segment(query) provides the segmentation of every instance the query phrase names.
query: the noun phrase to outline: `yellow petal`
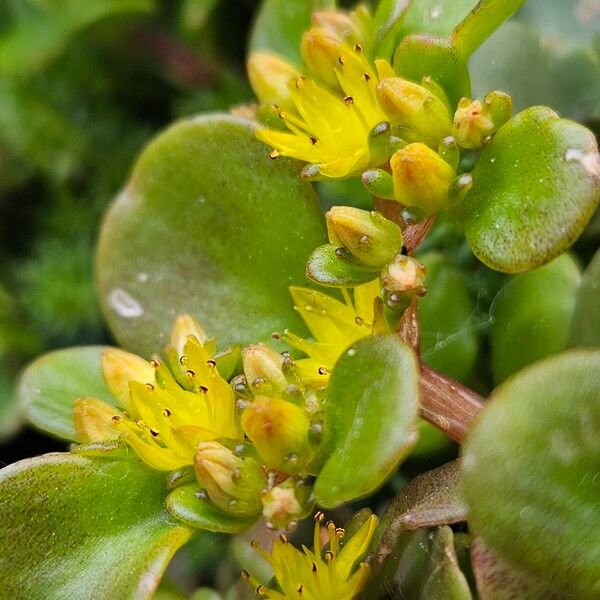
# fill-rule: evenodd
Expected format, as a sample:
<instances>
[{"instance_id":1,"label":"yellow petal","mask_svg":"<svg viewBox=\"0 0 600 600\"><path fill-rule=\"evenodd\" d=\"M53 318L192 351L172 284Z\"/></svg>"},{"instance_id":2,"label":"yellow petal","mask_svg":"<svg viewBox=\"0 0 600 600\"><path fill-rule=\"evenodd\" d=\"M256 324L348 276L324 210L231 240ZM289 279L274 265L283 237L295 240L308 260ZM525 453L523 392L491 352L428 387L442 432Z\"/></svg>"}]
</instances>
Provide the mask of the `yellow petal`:
<instances>
[{"instance_id":1,"label":"yellow petal","mask_svg":"<svg viewBox=\"0 0 600 600\"><path fill-rule=\"evenodd\" d=\"M355 563L363 557L367 553L377 526L378 520L375 515L371 515L363 524L357 533L352 536L343 546L340 552L336 558L336 571L339 578L344 581L348 578Z\"/></svg>"},{"instance_id":2,"label":"yellow petal","mask_svg":"<svg viewBox=\"0 0 600 600\"><path fill-rule=\"evenodd\" d=\"M134 418L138 416L130 398L129 381L138 381L144 383L149 383L154 381L154 370L150 364L140 357L131 353L121 350L112 348L105 351L102 356L102 374L105 381L112 394L119 402L122 407Z\"/></svg>"},{"instance_id":3,"label":"yellow petal","mask_svg":"<svg viewBox=\"0 0 600 600\"><path fill-rule=\"evenodd\" d=\"M179 315L176 320L172 331L171 340L171 344L181 356L183 354L185 345L188 339L188 337L193 336L200 344L204 344L207 339L205 332L195 319L189 315Z\"/></svg>"},{"instance_id":4,"label":"yellow petal","mask_svg":"<svg viewBox=\"0 0 600 600\"><path fill-rule=\"evenodd\" d=\"M114 427L113 416L118 415L121 419L125 416L117 409L99 400L91 398L82 398L74 400L73 411L73 420L74 426L82 442L89 443L118 439L121 435Z\"/></svg>"}]
</instances>

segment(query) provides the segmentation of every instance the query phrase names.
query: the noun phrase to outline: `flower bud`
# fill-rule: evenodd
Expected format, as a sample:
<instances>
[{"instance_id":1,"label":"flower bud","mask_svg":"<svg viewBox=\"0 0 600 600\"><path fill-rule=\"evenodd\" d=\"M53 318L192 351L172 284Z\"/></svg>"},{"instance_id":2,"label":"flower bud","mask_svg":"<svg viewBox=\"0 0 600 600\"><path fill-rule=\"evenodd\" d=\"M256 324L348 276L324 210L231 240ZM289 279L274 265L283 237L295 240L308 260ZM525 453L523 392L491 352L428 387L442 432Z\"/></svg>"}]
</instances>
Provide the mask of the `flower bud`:
<instances>
[{"instance_id":1,"label":"flower bud","mask_svg":"<svg viewBox=\"0 0 600 600\"><path fill-rule=\"evenodd\" d=\"M348 250L355 258L366 266L380 268L392 260L400 252L403 243L402 232L399 226L376 211L371 212L357 208L334 206L327 213L327 227L330 241L335 244Z\"/></svg>"},{"instance_id":2,"label":"flower bud","mask_svg":"<svg viewBox=\"0 0 600 600\"><path fill-rule=\"evenodd\" d=\"M338 37L342 41L346 41L354 43L363 43L367 37L366 30L355 12L350 13L337 10L321 10L313 13L312 18L312 25L316 28L322 29L331 33Z\"/></svg>"},{"instance_id":3,"label":"flower bud","mask_svg":"<svg viewBox=\"0 0 600 600\"><path fill-rule=\"evenodd\" d=\"M335 71L339 65L340 55L340 46L342 41L335 33L321 28L315 27L304 33L301 44L301 52L303 60L307 68L315 77L319 79L328 86L336 89L340 86Z\"/></svg>"},{"instance_id":4,"label":"flower bud","mask_svg":"<svg viewBox=\"0 0 600 600\"><path fill-rule=\"evenodd\" d=\"M452 124L452 118L449 110L444 102L424 87L398 77L386 77L379 84L377 88L377 96L380 104L393 126L405 127L415 132L427 143L434 146L443 138L449 134Z\"/></svg>"},{"instance_id":5,"label":"flower bud","mask_svg":"<svg viewBox=\"0 0 600 600\"><path fill-rule=\"evenodd\" d=\"M290 402L277 398L262 396L256 396L254 402L244 409L241 418L241 423L244 431L255 447L261 459L266 466L290 473L300 472L312 456L313 452L308 437L310 422L304 409Z\"/></svg>"},{"instance_id":6,"label":"flower bud","mask_svg":"<svg viewBox=\"0 0 600 600\"><path fill-rule=\"evenodd\" d=\"M471 102L466 98L462 98L455 113L452 133L458 144L464 148L475 149L479 149L484 144L484 140L494 132L494 125L489 110L481 101L477 100Z\"/></svg>"},{"instance_id":7,"label":"flower bud","mask_svg":"<svg viewBox=\"0 0 600 600\"><path fill-rule=\"evenodd\" d=\"M407 207L416 207L428 214L433 214L446 207L448 203L448 192L456 176L454 169L435 152L422 143L413 143L398 151L393 155L390 161L394 183L395 199Z\"/></svg>"},{"instance_id":8,"label":"flower bud","mask_svg":"<svg viewBox=\"0 0 600 600\"><path fill-rule=\"evenodd\" d=\"M257 343L244 348L242 352L242 357L244 372L247 382L253 387L269 386L275 393L280 393L287 387L288 383L282 368L284 360L283 356L264 343Z\"/></svg>"},{"instance_id":9,"label":"flower bud","mask_svg":"<svg viewBox=\"0 0 600 600\"><path fill-rule=\"evenodd\" d=\"M135 381L146 383L151 383L155 381L155 372L150 363L136 355L114 348L110 348L103 353L101 366L103 378L112 395L118 400L120 405L128 412L131 417L135 417L139 415L130 398L130 382Z\"/></svg>"},{"instance_id":10,"label":"flower bud","mask_svg":"<svg viewBox=\"0 0 600 600\"><path fill-rule=\"evenodd\" d=\"M286 530L293 529L299 520L307 516L312 510L314 503L312 496L312 489L301 481L289 478L263 494L261 499L263 506L263 516L267 525L271 529Z\"/></svg>"},{"instance_id":11,"label":"flower bud","mask_svg":"<svg viewBox=\"0 0 600 600\"><path fill-rule=\"evenodd\" d=\"M122 434L113 427L115 422L114 416L122 417L122 413L117 409L99 400L91 398L79 398L74 401L73 408L73 424L82 442L87 443L92 443L118 439Z\"/></svg>"},{"instance_id":12,"label":"flower bud","mask_svg":"<svg viewBox=\"0 0 600 600\"><path fill-rule=\"evenodd\" d=\"M398 255L384 270L382 274L382 281L387 303L390 308L405 308L409 304L412 297L416 295L421 296L425 294L424 280L426 273L426 268L414 258L410 256Z\"/></svg>"},{"instance_id":13,"label":"flower bud","mask_svg":"<svg viewBox=\"0 0 600 600\"><path fill-rule=\"evenodd\" d=\"M256 460L250 457L241 457L236 455L229 449L215 441L198 443L194 465L196 476L201 487L205 489L211 501L221 510L238 515L254 515L260 513L262 507L261 500L261 493L267 486L266 475Z\"/></svg>"},{"instance_id":14,"label":"flower bud","mask_svg":"<svg viewBox=\"0 0 600 600\"><path fill-rule=\"evenodd\" d=\"M291 98L289 87L290 81L297 79L300 75L299 71L277 56L272 54L254 52L250 57L247 64L248 77L251 85L257 97L262 104L274 104L285 110L295 112L295 106Z\"/></svg>"},{"instance_id":15,"label":"flower bud","mask_svg":"<svg viewBox=\"0 0 600 600\"><path fill-rule=\"evenodd\" d=\"M200 344L204 344L208 339L203 329L195 319L189 315L179 315L176 320L171 335L171 344L175 349L180 357L184 354L185 346L190 336L195 337Z\"/></svg>"}]
</instances>

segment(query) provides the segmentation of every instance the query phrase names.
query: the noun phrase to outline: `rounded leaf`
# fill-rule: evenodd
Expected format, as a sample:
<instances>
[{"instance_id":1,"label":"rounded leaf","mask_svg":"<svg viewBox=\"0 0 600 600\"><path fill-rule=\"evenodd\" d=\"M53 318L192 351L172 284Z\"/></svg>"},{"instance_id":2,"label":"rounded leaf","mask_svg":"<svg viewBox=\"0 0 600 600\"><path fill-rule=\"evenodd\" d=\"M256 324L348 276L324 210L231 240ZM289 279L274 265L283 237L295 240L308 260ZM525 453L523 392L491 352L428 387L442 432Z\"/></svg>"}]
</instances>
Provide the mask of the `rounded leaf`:
<instances>
[{"instance_id":1,"label":"rounded leaf","mask_svg":"<svg viewBox=\"0 0 600 600\"><path fill-rule=\"evenodd\" d=\"M140 461L91 458L65 453L57 453L18 462L0 471L0 502L3 508L3 517L0 523L0 567L2 574L2 593L7 597L34 600L63 600L69 598L93 598L97 600L111 600L115 598L151 598L172 555L190 537L190 530L170 518L164 507L166 490L164 474L147 469Z\"/></svg>"},{"instance_id":2,"label":"rounded leaf","mask_svg":"<svg viewBox=\"0 0 600 600\"><path fill-rule=\"evenodd\" d=\"M468 436L463 455L463 492L469 508L470 525L501 558L529 572L555 589L564 591L581 600L600 597L600 539L597 532L600 519L599 486L600 450L600 350L576 350L541 361L512 377L495 391Z\"/></svg>"},{"instance_id":3,"label":"rounded leaf","mask_svg":"<svg viewBox=\"0 0 600 600\"><path fill-rule=\"evenodd\" d=\"M600 346L600 249L595 255L585 272L577 295L576 304L571 326L570 341L571 345L588 346Z\"/></svg>"},{"instance_id":4,"label":"rounded leaf","mask_svg":"<svg viewBox=\"0 0 600 600\"><path fill-rule=\"evenodd\" d=\"M585 228L598 205L599 198L600 158L593 133L584 127L568 120L561 119L550 108L534 107L520 113L500 129L489 145L484 148L472 173L474 185L463 201L454 211L465 231L467 239L476 256L489 267L505 272L514 273L542 266L569 248Z\"/></svg>"},{"instance_id":5,"label":"rounded leaf","mask_svg":"<svg viewBox=\"0 0 600 600\"><path fill-rule=\"evenodd\" d=\"M108 348L103 346L84 346L58 350L49 353L32 362L23 372L18 388L18 396L28 421L42 431L70 441L81 441L73 426L73 401L79 397L89 397L101 400L111 405L117 405L117 401L112 395L104 381L101 372L102 353Z\"/></svg>"},{"instance_id":6,"label":"rounded leaf","mask_svg":"<svg viewBox=\"0 0 600 600\"><path fill-rule=\"evenodd\" d=\"M101 232L97 257L99 290L108 322L120 344L143 355L158 351L165 345L176 316L183 313L191 314L223 347L235 343L246 344L269 338L274 330L304 328L289 299L288 285L305 283L305 263L311 251L326 240L324 225L312 186L300 179L298 163L287 159L269 160L267 148L253 136L255 125L248 121L228 116L206 116L183 121L170 128L151 143L139 159L128 184L107 215Z\"/></svg>"},{"instance_id":7,"label":"rounded leaf","mask_svg":"<svg viewBox=\"0 0 600 600\"><path fill-rule=\"evenodd\" d=\"M347 350L335 366L330 379L325 406L325 425L326 437L324 444L329 454L315 484L315 498L322 507L332 507L372 492L386 480L415 443L420 394L418 382L418 365L413 351L399 337L381 335L363 339Z\"/></svg>"}]
</instances>

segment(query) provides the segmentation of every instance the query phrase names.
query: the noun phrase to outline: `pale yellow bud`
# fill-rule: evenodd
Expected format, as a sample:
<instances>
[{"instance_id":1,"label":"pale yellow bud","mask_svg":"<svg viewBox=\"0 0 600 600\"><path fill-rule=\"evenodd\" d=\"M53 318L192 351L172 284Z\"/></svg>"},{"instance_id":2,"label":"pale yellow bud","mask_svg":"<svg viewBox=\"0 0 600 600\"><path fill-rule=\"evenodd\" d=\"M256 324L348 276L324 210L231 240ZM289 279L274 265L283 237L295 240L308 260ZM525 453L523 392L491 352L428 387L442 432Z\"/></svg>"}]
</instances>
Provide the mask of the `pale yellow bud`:
<instances>
[{"instance_id":1,"label":"pale yellow bud","mask_svg":"<svg viewBox=\"0 0 600 600\"><path fill-rule=\"evenodd\" d=\"M303 35L301 45L301 52L303 60L308 70L317 78L330 87L335 88L339 88L339 83L334 69L340 68L340 46L342 42L338 35L327 30L315 27L309 30Z\"/></svg>"},{"instance_id":2,"label":"pale yellow bud","mask_svg":"<svg viewBox=\"0 0 600 600\"><path fill-rule=\"evenodd\" d=\"M289 88L289 82L300 77L300 72L282 59L273 54L254 52L250 57L247 64L248 77L251 85L257 97L262 104L274 104L285 110L295 111Z\"/></svg>"}]
</instances>

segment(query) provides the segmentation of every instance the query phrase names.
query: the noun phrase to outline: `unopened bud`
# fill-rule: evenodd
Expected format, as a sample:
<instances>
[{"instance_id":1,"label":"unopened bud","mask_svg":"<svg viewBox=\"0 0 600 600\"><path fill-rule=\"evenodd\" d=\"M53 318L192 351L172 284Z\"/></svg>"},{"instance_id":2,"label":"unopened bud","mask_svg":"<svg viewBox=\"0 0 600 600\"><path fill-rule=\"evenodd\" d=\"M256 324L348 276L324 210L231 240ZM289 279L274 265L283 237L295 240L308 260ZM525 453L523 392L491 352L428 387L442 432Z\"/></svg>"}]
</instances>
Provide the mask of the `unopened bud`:
<instances>
[{"instance_id":1,"label":"unopened bud","mask_svg":"<svg viewBox=\"0 0 600 600\"><path fill-rule=\"evenodd\" d=\"M494 125L488 108L478 100L470 101L466 98L462 98L455 113L452 132L454 137L459 145L465 148L474 149L479 149L483 144L485 139L493 133L494 129Z\"/></svg>"},{"instance_id":2,"label":"unopened bud","mask_svg":"<svg viewBox=\"0 0 600 600\"><path fill-rule=\"evenodd\" d=\"M195 337L200 344L204 344L208 338L204 331L197 321L188 314L178 316L172 331L171 338L171 344L175 349L179 356L183 355L185 346L190 336Z\"/></svg>"},{"instance_id":3,"label":"unopened bud","mask_svg":"<svg viewBox=\"0 0 600 600\"><path fill-rule=\"evenodd\" d=\"M275 393L279 393L288 386L288 382L283 371L283 364L284 360L283 356L264 343L257 343L244 348L242 352L242 357L244 372L247 381L252 388L268 387L272 389Z\"/></svg>"},{"instance_id":4,"label":"unopened bud","mask_svg":"<svg viewBox=\"0 0 600 600\"><path fill-rule=\"evenodd\" d=\"M425 294L426 290L424 286L424 281L426 273L426 268L419 262L411 256L399 255L384 270L382 274L382 281L384 289L384 293L387 303L390 308L406 308L414 295L421 296Z\"/></svg>"},{"instance_id":5,"label":"unopened bud","mask_svg":"<svg viewBox=\"0 0 600 600\"><path fill-rule=\"evenodd\" d=\"M311 499L311 488L307 486L299 486L296 480L289 478L262 495L263 512L263 516L269 528L273 529L284 530L293 528L293 525L306 516L312 509L314 503Z\"/></svg>"},{"instance_id":6,"label":"unopened bud","mask_svg":"<svg viewBox=\"0 0 600 600\"><path fill-rule=\"evenodd\" d=\"M262 507L261 500L261 493L266 487L267 483L265 474L258 462L250 457L240 457L218 442L199 442L194 464L196 476L201 487L205 489L210 499L217 507L226 512L242 515L254 515L260 513Z\"/></svg>"},{"instance_id":7,"label":"unopened bud","mask_svg":"<svg viewBox=\"0 0 600 600\"><path fill-rule=\"evenodd\" d=\"M136 355L114 348L110 348L103 353L101 366L103 378L112 395L118 400L120 405L133 417L139 416L130 398L130 381L137 381L143 383L151 383L155 381L155 372L150 363Z\"/></svg>"},{"instance_id":8,"label":"unopened bud","mask_svg":"<svg viewBox=\"0 0 600 600\"><path fill-rule=\"evenodd\" d=\"M338 207L330 208L326 215L329 238L331 242L346 249L360 262L367 266L380 268L392 260L401 249L403 243L402 232L399 226L376 211L371 212L352 207Z\"/></svg>"},{"instance_id":9,"label":"unopened bud","mask_svg":"<svg viewBox=\"0 0 600 600\"><path fill-rule=\"evenodd\" d=\"M116 439L120 437L121 433L114 428L115 422L123 418L123 414L118 410L99 400L88 398L81 399L75 399L73 406L73 423L81 441L85 443L101 442Z\"/></svg>"},{"instance_id":10,"label":"unopened bud","mask_svg":"<svg viewBox=\"0 0 600 600\"><path fill-rule=\"evenodd\" d=\"M449 110L444 102L424 87L415 83L396 77L387 77L380 82L377 88L377 97L382 108L394 126L405 127L413 131L423 139L427 144L435 146L443 138L449 134L452 124L452 118Z\"/></svg>"},{"instance_id":11,"label":"unopened bud","mask_svg":"<svg viewBox=\"0 0 600 600\"><path fill-rule=\"evenodd\" d=\"M277 398L265 396L256 396L254 402L243 410L241 422L244 431L253 444L262 460L267 466L289 473L296 473L301 471L313 454L308 435L310 424L308 417L304 409L290 402Z\"/></svg>"},{"instance_id":12,"label":"unopened bud","mask_svg":"<svg viewBox=\"0 0 600 600\"><path fill-rule=\"evenodd\" d=\"M303 60L308 70L317 78L330 87L335 88L339 88L339 83L335 71L335 69L340 67L340 48L342 41L337 34L322 28L314 27L303 34L301 45L301 52Z\"/></svg>"},{"instance_id":13,"label":"unopened bud","mask_svg":"<svg viewBox=\"0 0 600 600\"><path fill-rule=\"evenodd\" d=\"M295 112L295 106L292 100L289 85L290 81L295 80L300 76L299 71L277 56L272 54L256 52L252 54L249 59L247 65L249 81L257 97L262 104L273 104L278 106L282 109Z\"/></svg>"},{"instance_id":14,"label":"unopened bud","mask_svg":"<svg viewBox=\"0 0 600 600\"><path fill-rule=\"evenodd\" d=\"M423 143L413 143L398 151L393 155L390 161L394 184L395 199L407 207L413 207L421 209L425 214L433 214L446 207L448 203L448 192L456 176L454 169L435 152Z\"/></svg>"},{"instance_id":15,"label":"unopened bud","mask_svg":"<svg viewBox=\"0 0 600 600\"><path fill-rule=\"evenodd\" d=\"M342 11L329 10L315 11L312 16L312 25L317 28L327 31L333 34L342 41L357 43L363 42L365 38L365 33L360 23L355 14Z\"/></svg>"}]
</instances>

